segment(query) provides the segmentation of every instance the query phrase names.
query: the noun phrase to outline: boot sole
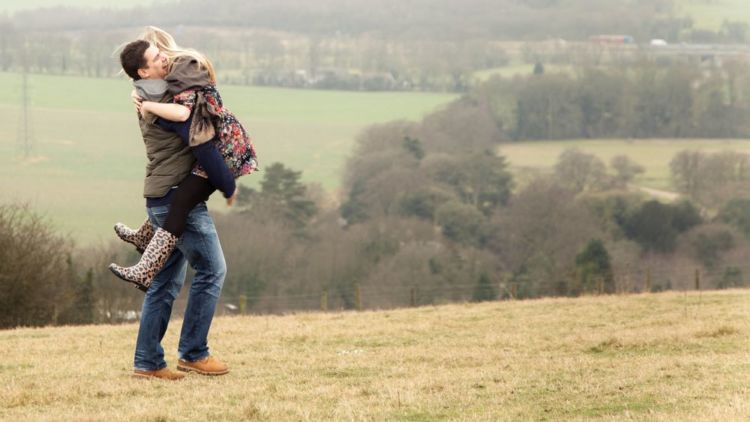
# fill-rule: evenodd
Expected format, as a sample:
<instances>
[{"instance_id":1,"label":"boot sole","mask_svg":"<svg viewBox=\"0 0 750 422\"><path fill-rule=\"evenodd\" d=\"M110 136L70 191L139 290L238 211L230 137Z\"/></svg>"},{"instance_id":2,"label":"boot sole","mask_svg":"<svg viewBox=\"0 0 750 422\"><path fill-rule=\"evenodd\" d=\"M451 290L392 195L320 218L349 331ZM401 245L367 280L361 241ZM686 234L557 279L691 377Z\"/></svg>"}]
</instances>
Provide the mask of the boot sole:
<instances>
[{"instance_id":1,"label":"boot sole","mask_svg":"<svg viewBox=\"0 0 750 422\"><path fill-rule=\"evenodd\" d=\"M179 371L186 372L194 372L201 375L212 376L217 376L224 375L229 373L229 369L226 370L221 372L209 372L190 367L186 367L178 365L177 365L176 369Z\"/></svg>"},{"instance_id":2,"label":"boot sole","mask_svg":"<svg viewBox=\"0 0 750 422\"><path fill-rule=\"evenodd\" d=\"M145 379L150 380L152 379L170 381L179 381L184 379L186 377L174 378L173 379L167 378L163 378L150 375L136 373L132 373L132 377L138 379Z\"/></svg>"},{"instance_id":3,"label":"boot sole","mask_svg":"<svg viewBox=\"0 0 750 422\"><path fill-rule=\"evenodd\" d=\"M132 284L136 286L137 288L143 292L147 292L148 288L138 283L131 280L129 280L123 277L111 267L107 268L117 277L122 280Z\"/></svg>"}]
</instances>

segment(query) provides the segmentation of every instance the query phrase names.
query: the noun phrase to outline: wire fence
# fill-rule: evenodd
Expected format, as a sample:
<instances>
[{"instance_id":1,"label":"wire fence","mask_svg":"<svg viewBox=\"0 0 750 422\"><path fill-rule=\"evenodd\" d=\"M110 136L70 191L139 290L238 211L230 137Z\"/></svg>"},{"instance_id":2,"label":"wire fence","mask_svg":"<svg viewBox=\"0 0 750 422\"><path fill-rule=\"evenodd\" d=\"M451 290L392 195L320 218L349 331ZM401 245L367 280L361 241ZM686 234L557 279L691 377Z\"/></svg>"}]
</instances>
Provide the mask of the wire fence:
<instances>
[{"instance_id":1,"label":"wire fence","mask_svg":"<svg viewBox=\"0 0 750 422\"><path fill-rule=\"evenodd\" d=\"M309 311L329 311L383 309L467 302L479 298L483 300L512 300L538 297L567 296L554 294L554 284L569 281L578 276L568 274L555 281L544 282L501 280L483 286L477 282L452 284L444 282L437 284L424 284L405 282L396 286L359 285L355 283L345 286L314 291L268 293L253 295L221 295L216 311L217 315L270 314ZM579 294L632 294L665 290L698 291L731 287L745 287L744 274L750 273L750 263L707 270L703 268L681 267L636 268L614 273L612 283L607 284L603 278L598 278ZM187 302L187 287L173 305L174 315L183 315ZM537 289L545 294L529 295L522 292L529 289L529 283Z\"/></svg>"}]
</instances>

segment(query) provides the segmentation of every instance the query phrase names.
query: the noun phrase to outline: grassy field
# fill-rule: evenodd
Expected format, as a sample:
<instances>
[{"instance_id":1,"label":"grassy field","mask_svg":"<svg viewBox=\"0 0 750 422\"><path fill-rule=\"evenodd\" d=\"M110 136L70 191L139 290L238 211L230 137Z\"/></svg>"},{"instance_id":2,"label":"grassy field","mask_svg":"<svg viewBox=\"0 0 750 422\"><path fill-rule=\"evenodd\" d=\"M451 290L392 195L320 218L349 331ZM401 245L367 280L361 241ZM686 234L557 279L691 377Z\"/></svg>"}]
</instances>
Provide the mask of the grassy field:
<instances>
[{"instance_id":1,"label":"grassy field","mask_svg":"<svg viewBox=\"0 0 750 422\"><path fill-rule=\"evenodd\" d=\"M33 153L29 158L24 157L19 141L20 125L20 78L18 74L0 73L0 122L0 190L4 201L27 202L36 209L49 215L58 226L83 242L109 238L112 223L119 220L135 224L140 221L143 213L142 187L145 162L144 148L134 113L129 102L130 85L124 80L31 75L30 80L32 97ZM240 119L252 134L262 165L278 161L303 172L304 181L321 183L328 191L335 191L340 182L340 172L358 133L370 124L398 119L416 120L456 97L451 94L412 93L368 93L226 86L220 87L226 104ZM241 178L242 184L254 184L261 174ZM221 210L223 206L218 197L214 209Z\"/></svg>"},{"instance_id":2,"label":"grassy field","mask_svg":"<svg viewBox=\"0 0 750 422\"><path fill-rule=\"evenodd\" d=\"M499 153L507 157L515 174L522 180L537 172L551 172L560 154L567 148L577 148L584 152L594 154L608 164L614 155L626 155L645 168L645 173L636 178L635 183L641 186L657 189L672 190L669 163L677 152L688 149L695 149L707 152L715 152L727 150L750 153L750 140L674 139L619 140L596 140L546 141L504 144L499 149Z\"/></svg>"},{"instance_id":3,"label":"grassy field","mask_svg":"<svg viewBox=\"0 0 750 422\"><path fill-rule=\"evenodd\" d=\"M0 367L0 420L163 421L195 419L216 420L392 420L415 421L454 420L566 420L735 421L750 419L750 290L654 294L451 305L377 312L307 313L279 316L220 317L213 322L210 343L214 354L229 364L232 372L225 377L209 378L193 375L178 383L139 380L130 378L137 325L67 327L0 331L4 357ZM168 364L174 369L180 320L172 322L164 340Z\"/></svg>"},{"instance_id":4,"label":"grassy field","mask_svg":"<svg viewBox=\"0 0 750 422\"><path fill-rule=\"evenodd\" d=\"M714 30L719 29L724 21L741 22L750 23L750 2L743 0L676 0L675 4L678 11L691 17L695 23L696 27Z\"/></svg>"}]
</instances>

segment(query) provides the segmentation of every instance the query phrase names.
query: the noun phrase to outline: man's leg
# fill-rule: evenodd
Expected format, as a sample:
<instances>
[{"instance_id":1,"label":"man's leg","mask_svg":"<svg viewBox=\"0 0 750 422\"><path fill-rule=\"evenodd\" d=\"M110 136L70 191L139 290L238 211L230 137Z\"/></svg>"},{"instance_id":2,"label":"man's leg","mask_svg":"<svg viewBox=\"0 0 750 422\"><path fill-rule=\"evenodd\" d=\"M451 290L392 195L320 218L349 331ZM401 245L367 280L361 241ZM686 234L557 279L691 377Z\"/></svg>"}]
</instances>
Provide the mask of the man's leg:
<instances>
[{"instance_id":1,"label":"man's leg","mask_svg":"<svg viewBox=\"0 0 750 422\"><path fill-rule=\"evenodd\" d=\"M208 342L207 338L226 273L226 265L223 253L215 227L204 202L196 206L190 214L179 247L188 260L192 268L196 271L191 285L180 338L178 353L181 360L189 362L199 361L209 356Z\"/></svg>"},{"instance_id":2,"label":"man's leg","mask_svg":"<svg viewBox=\"0 0 750 422\"><path fill-rule=\"evenodd\" d=\"M154 278L151 287L146 293L143 304L134 361L134 368L139 371L155 371L166 367L163 350L161 343L168 326L173 304L184 282L187 266L187 261L184 255L179 249L175 249L164 266ZM168 207L155 207L148 210L151 221L158 227L163 223L168 211Z\"/></svg>"}]
</instances>

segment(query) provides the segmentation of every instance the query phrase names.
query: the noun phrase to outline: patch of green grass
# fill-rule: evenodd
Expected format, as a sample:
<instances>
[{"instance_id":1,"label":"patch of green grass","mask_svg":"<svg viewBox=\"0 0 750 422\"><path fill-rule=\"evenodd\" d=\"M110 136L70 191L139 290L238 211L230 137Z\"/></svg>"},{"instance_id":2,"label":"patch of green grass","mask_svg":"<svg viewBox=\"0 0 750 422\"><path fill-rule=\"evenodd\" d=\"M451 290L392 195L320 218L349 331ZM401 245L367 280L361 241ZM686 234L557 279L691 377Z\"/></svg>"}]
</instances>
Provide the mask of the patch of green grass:
<instances>
[{"instance_id":1,"label":"patch of green grass","mask_svg":"<svg viewBox=\"0 0 750 422\"><path fill-rule=\"evenodd\" d=\"M321 373L322 377L333 378L370 378L377 375L377 368L357 367L346 367L342 368L328 368Z\"/></svg>"},{"instance_id":2,"label":"patch of green grass","mask_svg":"<svg viewBox=\"0 0 750 422\"><path fill-rule=\"evenodd\" d=\"M428 422L448 419L450 415L444 412L427 412L414 409L409 409L407 410L394 412L386 419L390 419L398 421L417 422Z\"/></svg>"},{"instance_id":3,"label":"patch of green grass","mask_svg":"<svg viewBox=\"0 0 750 422\"><path fill-rule=\"evenodd\" d=\"M624 402L617 400L613 400L603 403L594 404L577 409L573 413L578 416L589 417L601 417L611 415L616 415L621 414L628 415L632 412L638 414L646 414L650 413L657 408L657 402L653 397L645 396Z\"/></svg>"},{"instance_id":4,"label":"patch of green grass","mask_svg":"<svg viewBox=\"0 0 750 422\"><path fill-rule=\"evenodd\" d=\"M498 149L499 153L507 158L512 169L518 177L527 178L539 172L551 172L561 153L566 149L573 148L596 155L608 165L613 156L625 155L645 168L645 173L637 177L634 182L639 185L651 188L669 190L673 189L669 165L672 159L678 151L695 149L707 152L715 152L729 150L750 153L750 142L743 140L703 139L655 139L633 140L603 139L599 140L531 141L503 144Z\"/></svg>"},{"instance_id":5,"label":"patch of green grass","mask_svg":"<svg viewBox=\"0 0 750 422\"><path fill-rule=\"evenodd\" d=\"M693 19L695 27L713 30L718 30L724 21L741 22L750 23L750 3L745 0L675 0L675 6L678 14L690 16Z\"/></svg>"}]
</instances>

